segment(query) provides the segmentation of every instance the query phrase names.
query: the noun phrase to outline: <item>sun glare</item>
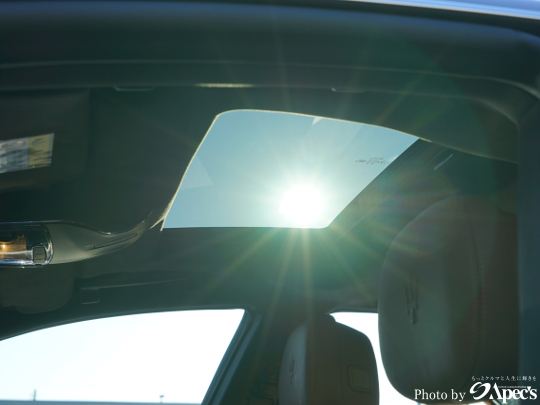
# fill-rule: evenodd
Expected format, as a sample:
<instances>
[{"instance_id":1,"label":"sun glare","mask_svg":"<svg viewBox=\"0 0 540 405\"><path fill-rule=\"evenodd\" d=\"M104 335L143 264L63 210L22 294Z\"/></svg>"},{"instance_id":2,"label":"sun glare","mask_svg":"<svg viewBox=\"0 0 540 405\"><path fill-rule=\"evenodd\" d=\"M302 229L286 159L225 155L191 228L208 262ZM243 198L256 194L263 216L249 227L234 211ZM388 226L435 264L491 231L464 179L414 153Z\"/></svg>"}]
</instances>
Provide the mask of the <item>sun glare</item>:
<instances>
[{"instance_id":1,"label":"sun glare","mask_svg":"<svg viewBox=\"0 0 540 405\"><path fill-rule=\"evenodd\" d=\"M280 206L280 212L299 225L304 226L309 224L319 218L322 212L323 204L320 194L314 189L308 186L300 186L294 188L286 194Z\"/></svg>"}]
</instances>

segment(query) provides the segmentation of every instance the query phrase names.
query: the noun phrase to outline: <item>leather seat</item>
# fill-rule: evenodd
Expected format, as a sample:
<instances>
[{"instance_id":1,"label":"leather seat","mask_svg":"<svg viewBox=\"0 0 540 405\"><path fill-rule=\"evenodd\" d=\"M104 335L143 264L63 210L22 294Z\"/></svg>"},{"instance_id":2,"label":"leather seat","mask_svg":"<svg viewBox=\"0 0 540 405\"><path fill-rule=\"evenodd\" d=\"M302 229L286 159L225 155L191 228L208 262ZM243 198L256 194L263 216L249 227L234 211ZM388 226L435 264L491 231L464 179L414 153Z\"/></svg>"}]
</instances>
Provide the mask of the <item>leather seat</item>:
<instances>
[{"instance_id":1,"label":"leather seat","mask_svg":"<svg viewBox=\"0 0 540 405\"><path fill-rule=\"evenodd\" d=\"M337 322L329 315L322 315L302 324L295 329L289 337L284 352L278 384L280 405L377 405L379 401L377 367L371 343L364 334Z\"/></svg>"},{"instance_id":2,"label":"leather seat","mask_svg":"<svg viewBox=\"0 0 540 405\"><path fill-rule=\"evenodd\" d=\"M432 205L407 225L394 240L387 254L381 276L379 296L379 331L382 360L390 382L403 395L418 402L431 403L449 402L451 391L464 393L464 402L475 400L469 389L481 378L489 377L491 386L501 377L517 376L518 348L517 231L516 217L501 210L488 199L477 197L452 197ZM418 388L428 392L446 392L448 400L418 398Z\"/></svg>"}]
</instances>

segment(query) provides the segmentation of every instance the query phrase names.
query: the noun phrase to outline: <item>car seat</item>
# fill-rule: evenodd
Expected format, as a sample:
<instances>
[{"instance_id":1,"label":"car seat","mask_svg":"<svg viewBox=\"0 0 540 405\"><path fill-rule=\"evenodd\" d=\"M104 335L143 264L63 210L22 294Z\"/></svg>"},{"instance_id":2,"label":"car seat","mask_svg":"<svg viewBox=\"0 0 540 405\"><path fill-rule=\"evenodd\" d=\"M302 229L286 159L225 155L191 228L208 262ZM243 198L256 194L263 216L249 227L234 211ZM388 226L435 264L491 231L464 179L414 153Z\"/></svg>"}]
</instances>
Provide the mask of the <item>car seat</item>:
<instances>
[{"instance_id":1,"label":"car seat","mask_svg":"<svg viewBox=\"0 0 540 405\"><path fill-rule=\"evenodd\" d=\"M289 337L285 348L280 371L278 387L280 405L377 405L379 401L379 392L376 362L370 340L364 334L337 322L329 315L320 315L298 326Z\"/></svg>"},{"instance_id":2,"label":"car seat","mask_svg":"<svg viewBox=\"0 0 540 405\"><path fill-rule=\"evenodd\" d=\"M518 340L517 217L501 210L487 198L455 196L438 202L421 213L398 234L387 253L381 275L378 306L380 347L383 363L390 382L403 395L415 401L424 403L473 402L490 397L478 398L484 389L474 392L481 384L504 386L518 386ZM463 397L452 396L456 393L463 393Z\"/></svg>"}]
</instances>

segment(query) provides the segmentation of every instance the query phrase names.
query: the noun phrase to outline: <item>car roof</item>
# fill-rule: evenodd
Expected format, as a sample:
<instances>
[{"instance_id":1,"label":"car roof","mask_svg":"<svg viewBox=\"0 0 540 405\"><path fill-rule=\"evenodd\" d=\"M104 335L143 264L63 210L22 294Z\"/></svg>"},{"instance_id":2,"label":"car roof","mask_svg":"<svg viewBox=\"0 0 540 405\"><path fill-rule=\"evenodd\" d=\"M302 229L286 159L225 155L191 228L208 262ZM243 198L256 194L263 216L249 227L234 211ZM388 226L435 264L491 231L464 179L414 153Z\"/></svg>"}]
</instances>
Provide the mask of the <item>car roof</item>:
<instances>
[{"instance_id":1,"label":"car roof","mask_svg":"<svg viewBox=\"0 0 540 405\"><path fill-rule=\"evenodd\" d=\"M57 125L74 136L55 146L59 155L69 150L63 173L71 173L71 180L55 173L46 187L15 176L5 187L4 199L10 208L2 212L2 222L62 220L109 232L130 228L154 212L157 225L163 218L195 150L215 117L226 110L245 108L289 111L377 124L410 133L428 141L397 163L405 174L407 165L439 163L448 156L445 146L466 156L493 159L493 164L511 167L517 160L517 122L537 100L538 91L534 67L525 62L540 51L540 43L535 36L496 26L455 21L453 13L435 23L429 18L391 13L393 8L346 11L295 6L223 3L101 3L69 2L19 3L1 2L0 35L11 38L11 45L3 50L3 74L0 78L6 123L11 105L29 105L27 131L40 126L39 112L53 102L58 116L46 125ZM148 243L147 254L177 241L182 248L144 265L156 270L178 268L189 272L196 268L219 272L228 267L211 258L229 261L237 246L249 251L247 240L265 239L274 231L271 244L236 265L248 272L250 260L276 266L267 256L276 256L279 245L297 231L256 229L203 229L163 230L156 225L132 248ZM140 273L140 259L117 261L113 255L65 266L65 272L76 273L82 280L110 273ZM353 202L328 229L307 232L315 245L322 235L338 232L339 240L357 239L362 227L350 224L338 226L343 218L358 214L358 202ZM366 260L373 269L362 308L375 310L377 266L351 247L343 255L346 262ZM276 269L267 268L252 277L276 279ZM430 112L429 118L420 123L414 119L414 111ZM6 133L15 133L18 121L4 127ZM380 187L388 187L383 175ZM13 272L14 280L24 273ZM393 112L385 110L394 103Z\"/></svg>"}]
</instances>

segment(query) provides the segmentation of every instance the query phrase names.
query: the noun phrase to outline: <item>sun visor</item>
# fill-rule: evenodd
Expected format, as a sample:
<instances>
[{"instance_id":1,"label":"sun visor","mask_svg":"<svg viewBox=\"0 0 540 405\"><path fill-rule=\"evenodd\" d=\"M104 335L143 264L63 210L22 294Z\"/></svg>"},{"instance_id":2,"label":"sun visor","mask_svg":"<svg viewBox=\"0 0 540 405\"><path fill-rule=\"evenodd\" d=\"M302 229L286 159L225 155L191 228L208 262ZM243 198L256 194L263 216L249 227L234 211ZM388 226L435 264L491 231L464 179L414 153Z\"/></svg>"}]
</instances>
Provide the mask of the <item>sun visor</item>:
<instances>
[{"instance_id":1,"label":"sun visor","mask_svg":"<svg viewBox=\"0 0 540 405\"><path fill-rule=\"evenodd\" d=\"M76 177L85 167L87 151L89 127L89 91L73 91L71 92L33 92L18 94L12 93L0 96L0 174L1 178L0 191L27 188L64 181Z\"/></svg>"}]
</instances>

